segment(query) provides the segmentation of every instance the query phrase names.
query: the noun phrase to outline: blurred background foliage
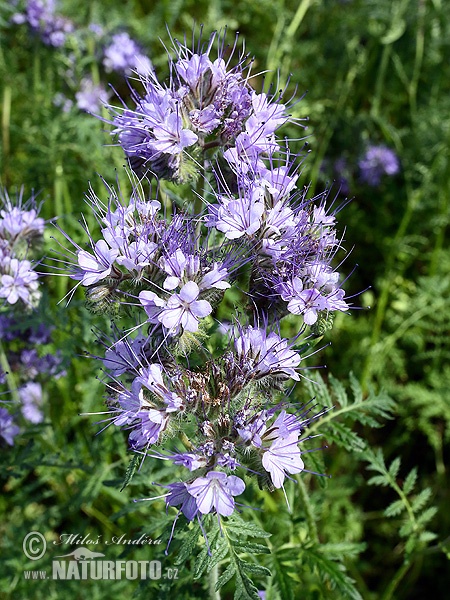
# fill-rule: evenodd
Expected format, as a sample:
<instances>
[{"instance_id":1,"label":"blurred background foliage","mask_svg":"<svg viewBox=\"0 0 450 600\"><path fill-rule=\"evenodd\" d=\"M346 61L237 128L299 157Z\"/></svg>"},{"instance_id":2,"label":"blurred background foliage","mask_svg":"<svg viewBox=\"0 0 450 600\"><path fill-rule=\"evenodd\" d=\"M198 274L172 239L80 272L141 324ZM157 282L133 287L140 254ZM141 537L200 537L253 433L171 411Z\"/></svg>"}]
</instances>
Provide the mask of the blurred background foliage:
<instances>
[{"instance_id":1,"label":"blurred background foliage","mask_svg":"<svg viewBox=\"0 0 450 600\"><path fill-rule=\"evenodd\" d=\"M273 554L266 564L276 575L257 580L267 598L362 598L370 600L445 598L448 588L449 489L447 483L450 425L450 316L450 249L446 242L449 220L450 172L450 14L444 0L224 0L94 1L83 3L61 0L56 10L74 25L61 47L48 46L25 24L14 23L14 15L25 8L20 2L0 2L0 39L1 184L11 190L21 187L38 192L44 218L57 217L64 229L81 243L80 213L93 225L83 199L90 182L99 195L105 194L99 175L128 189L122 152L111 144L110 126L79 108L75 97L86 75L114 98L109 82L123 98L130 95L123 73L107 72L102 64L104 46L114 33L126 31L152 62L161 80L168 75L165 47L203 25L205 39L212 30L227 28L230 43L238 31L254 61L252 86L286 90L283 97L304 96L292 109L293 116L309 119L301 140L292 144L298 153L308 143L308 154L302 164L302 183L314 194L329 186L336 205L345 204L338 217L346 248L351 249L339 271L350 274L345 286L355 305L351 315L339 314L323 343L333 342L310 360L328 365L320 373L328 385L300 384L299 398L317 397L325 405L328 397L338 415L332 428L325 420L322 430L330 448L314 459L331 480L305 474L288 491L293 512L287 513L282 496L252 492L265 510L251 517L273 534L269 541ZM1 448L1 597L60 598L63 593L95 599L126 591L161 599L174 592L170 581L138 583L123 581L24 582L22 570L37 568L22 555L21 540L29 530L43 531L51 544L63 531L109 537L123 533L132 538L144 531L156 540L166 528L162 502L132 504L132 499L148 495L149 483L161 478L165 466L146 467L119 493L128 461L125 438L120 431L100 431L95 418L78 415L101 411L103 390L95 364L83 355L99 352L92 329L100 322L85 310L82 295L77 292L69 306L57 303L72 287L66 278L46 277L45 316L56 325L52 341L66 359L67 375L46 385L45 423L26 428L13 446ZM368 182L360 163L371 145L389 148L398 159L398 171ZM190 582L187 568L179 571L187 587L177 590L178 598L205 598L204 581ZM131 549L134 560L165 560L161 545ZM376 415L363 411L354 415L350 406L378 397ZM46 237L47 253L58 248L50 225ZM109 560L128 550L118 546L107 550ZM286 137L299 138L298 129L286 128ZM94 35L91 24L102 26L102 36ZM232 598L231 583L221 597ZM179 541L172 545L175 557Z\"/></svg>"}]
</instances>

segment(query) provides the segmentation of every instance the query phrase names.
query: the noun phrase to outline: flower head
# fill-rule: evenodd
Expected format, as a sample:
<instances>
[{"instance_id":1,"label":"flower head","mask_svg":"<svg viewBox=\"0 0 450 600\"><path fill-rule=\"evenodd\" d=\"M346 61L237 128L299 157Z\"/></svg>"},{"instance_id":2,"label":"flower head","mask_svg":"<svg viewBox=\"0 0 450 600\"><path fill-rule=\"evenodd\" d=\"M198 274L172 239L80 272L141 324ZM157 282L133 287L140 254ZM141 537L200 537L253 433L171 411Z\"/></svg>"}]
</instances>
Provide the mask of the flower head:
<instances>
[{"instance_id":1,"label":"flower head","mask_svg":"<svg viewBox=\"0 0 450 600\"><path fill-rule=\"evenodd\" d=\"M393 176L399 172L400 168L399 160L393 150L383 145L370 145L360 160L358 164L360 171L361 180L371 186L375 187L379 185L383 175Z\"/></svg>"}]
</instances>

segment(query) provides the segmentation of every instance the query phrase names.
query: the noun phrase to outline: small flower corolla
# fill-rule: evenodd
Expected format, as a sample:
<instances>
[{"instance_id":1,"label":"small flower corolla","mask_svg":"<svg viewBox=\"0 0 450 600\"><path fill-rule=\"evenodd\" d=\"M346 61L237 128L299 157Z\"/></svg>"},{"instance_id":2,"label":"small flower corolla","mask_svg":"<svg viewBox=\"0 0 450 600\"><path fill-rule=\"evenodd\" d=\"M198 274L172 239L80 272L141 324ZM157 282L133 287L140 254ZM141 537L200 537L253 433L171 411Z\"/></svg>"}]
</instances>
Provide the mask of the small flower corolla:
<instances>
[{"instance_id":1,"label":"small flower corolla","mask_svg":"<svg viewBox=\"0 0 450 600\"><path fill-rule=\"evenodd\" d=\"M196 501L197 507L200 513L207 514L213 509L220 515L225 516L229 516L233 513L235 505L234 496L239 495L245 490L245 484L243 480L238 477L233 475L227 476L226 473L215 471L209 471L205 477L200 477L196 479L191 483L187 485L187 489L190 495L194 497Z\"/></svg>"}]
</instances>

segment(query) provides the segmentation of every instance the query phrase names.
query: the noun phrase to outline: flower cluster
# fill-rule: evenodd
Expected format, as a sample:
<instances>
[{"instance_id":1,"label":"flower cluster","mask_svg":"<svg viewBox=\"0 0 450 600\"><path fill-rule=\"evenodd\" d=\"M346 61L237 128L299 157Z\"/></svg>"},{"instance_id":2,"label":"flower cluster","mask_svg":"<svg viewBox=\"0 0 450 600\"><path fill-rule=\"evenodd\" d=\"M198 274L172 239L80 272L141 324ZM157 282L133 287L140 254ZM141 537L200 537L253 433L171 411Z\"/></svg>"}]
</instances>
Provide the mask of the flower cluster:
<instances>
[{"instance_id":1,"label":"flower cluster","mask_svg":"<svg viewBox=\"0 0 450 600\"><path fill-rule=\"evenodd\" d=\"M43 42L48 45L55 47L60 47L65 43L67 34L72 33L74 29L73 23L56 13L56 4L55 0L27 0L24 13L17 13L13 15L13 20L16 24L27 23L32 32L40 36Z\"/></svg>"},{"instance_id":2,"label":"flower cluster","mask_svg":"<svg viewBox=\"0 0 450 600\"><path fill-rule=\"evenodd\" d=\"M161 84L153 71L140 76L145 93L141 96L134 92L135 109L110 107L113 114L114 133L118 136L119 143L135 169L150 171L161 177L179 182L194 179L198 174L197 161L202 150L221 148L227 163L241 167L249 160L253 162L264 153L272 153L279 148L274 136L276 129L288 120L286 106L272 96L252 90L249 84L251 63L246 56L240 55L237 66L230 68L224 57L225 51L223 41L219 41L219 50L217 58L210 58L216 36L212 35L206 46L195 52L178 42L174 42L176 57L171 63L170 82L168 86Z\"/></svg>"},{"instance_id":3,"label":"flower cluster","mask_svg":"<svg viewBox=\"0 0 450 600\"><path fill-rule=\"evenodd\" d=\"M133 40L127 31L109 32L96 23L91 23L87 28L78 27L70 20L58 13L58 3L54 0L26 0L21 11L13 12L10 21L13 25L27 25L30 31L46 45L57 49L65 54L63 63L69 66L66 72L66 83L75 92L72 98L60 93L55 95L54 104L67 112L74 106L84 112L99 113L102 107L109 100L109 93L104 84L97 80L93 81L91 72L88 73L85 67L93 60L92 47L96 46L95 54L100 56L104 74L114 72L120 75L130 75L134 72L147 75L152 69L152 63L135 40ZM75 54L83 55L83 61L75 61ZM77 54L72 50L76 46Z\"/></svg>"},{"instance_id":4,"label":"flower cluster","mask_svg":"<svg viewBox=\"0 0 450 600\"><path fill-rule=\"evenodd\" d=\"M51 331L44 323L36 310L40 297L38 286L38 274L33 270L29 255L35 245L39 243L44 230L44 220L38 216L39 211L33 195L27 202L23 202L23 189L14 202L4 190L0 194L0 290L0 349L2 366L7 365L7 370L0 372L0 385L8 384L9 390L20 404L20 408L23 418L30 423L40 423L43 419L41 408L43 398L43 392L40 380L47 377L57 377L62 374L61 356L50 353L44 354L42 348L50 342ZM2 407L0 417L0 434L7 443L12 445L14 436L20 431L8 409Z\"/></svg>"},{"instance_id":5,"label":"flower cluster","mask_svg":"<svg viewBox=\"0 0 450 600\"><path fill-rule=\"evenodd\" d=\"M23 202L23 194L21 190L17 202L13 203L5 191L0 190L0 296L6 303L13 305L20 301L27 307L37 306L40 296L37 279L38 275L34 270L31 262L28 258L30 244L43 234L44 226L44 220L38 217L38 211L33 197L27 202Z\"/></svg>"},{"instance_id":6,"label":"flower cluster","mask_svg":"<svg viewBox=\"0 0 450 600\"><path fill-rule=\"evenodd\" d=\"M113 35L111 40L104 50L103 64L107 72L115 71L120 73L129 75L134 71L145 74L152 70L152 66L150 61L147 56L143 53L135 41L131 38L127 32L121 32Z\"/></svg>"},{"instance_id":7,"label":"flower cluster","mask_svg":"<svg viewBox=\"0 0 450 600\"><path fill-rule=\"evenodd\" d=\"M299 445L305 438L304 433L310 422L319 415L311 415L313 407L296 408L284 401L273 405L273 385L290 379L299 380L298 368L302 358L288 340L264 327L238 327L238 332L221 358L209 360L202 371L194 371L183 366L167 354L163 362L150 362L154 357L148 346L148 339L140 336L133 340L121 340L107 350L103 365L116 376L109 388L107 404L111 413L110 422L128 431L130 447L185 468L187 479L182 483L168 484L167 506L177 506L188 519L214 511L223 516L228 516L234 511L234 497L243 493L246 487L243 479L234 474L239 471L245 476L256 474L260 485L272 489L283 487L286 478L305 469ZM161 444L174 436L181 437L185 451L160 450Z\"/></svg>"},{"instance_id":8,"label":"flower cluster","mask_svg":"<svg viewBox=\"0 0 450 600\"><path fill-rule=\"evenodd\" d=\"M250 478L255 477L262 489L282 489L286 480L304 470L302 443L311 422L319 416L312 405L301 406L281 395L286 385L299 383L303 355L314 340L333 325L330 315L350 309L332 260L343 244L336 231L336 209L327 206L328 193L309 199L305 190L298 190L297 158L277 136L279 128L291 119L281 95L254 91L249 84L251 61L241 54L232 68L222 39L216 59L212 53L217 36L213 34L207 43L192 50L175 41L175 58L170 60L170 81L164 86L152 71L140 76L145 94L133 93L135 109L111 107L113 131L130 162L133 189L129 198L107 183L108 201L103 203L92 189L87 198L99 226L97 235L86 228L87 244L83 248L61 231L72 247L61 259L73 279L85 290L88 306L92 311L115 316L113 337L101 336L107 391L107 423L125 429L132 451L169 462L185 473L181 481L166 483L165 503L192 521L212 512L224 517L231 515ZM152 179L202 184L181 197L160 194ZM246 302L241 315L234 314L228 327L219 327L230 296ZM295 336L285 335L282 320L287 315L299 316ZM134 316L125 327L115 325L125 312Z\"/></svg>"}]
</instances>

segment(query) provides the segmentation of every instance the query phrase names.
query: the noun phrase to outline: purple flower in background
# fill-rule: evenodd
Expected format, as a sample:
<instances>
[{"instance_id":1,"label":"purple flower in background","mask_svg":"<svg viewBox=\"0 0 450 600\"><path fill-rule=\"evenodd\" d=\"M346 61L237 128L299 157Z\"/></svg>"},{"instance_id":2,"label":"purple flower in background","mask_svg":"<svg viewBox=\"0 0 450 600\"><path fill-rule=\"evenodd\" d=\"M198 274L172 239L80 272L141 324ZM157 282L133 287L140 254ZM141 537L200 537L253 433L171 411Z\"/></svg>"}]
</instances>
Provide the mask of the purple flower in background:
<instances>
[{"instance_id":1,"label":"purple flower in background","mask_svg":"<svg viewBox=\"0 0 450 600\"><path fill-rule=\"evenodd\" d=\"M393 150L383 145L377 146L373 145L368 147L365 153L358 163L360 171L360 176L361 180L371 186L375 187L379 185L383 175L393 176L399 172L400 168L399 160Z\"/></svg>"},{"instance_id":2,"label":"purple flower in background","mask_svg":"<svg viewBox=\"0 0 450 600\"><path fill-rule=\"evenodd\" d=\"M81 80L80 84L80 88L75 95L77 107L81 110L94 113L100 111L101 107L107 103L108 99L108 94L102 86L93 83L92 79L86 77Z\"/></svg>"},{"instance_id":3,"label":"purple flower in background","mask_svg":"<svg viewBox=\"0 0 450 600\"><path fill-rule=\"evenodd\" d=\"M28 382L18 390L19 396L22 402L22 413L25 418L32 423L41 423L44 417L42 412L39 408L43 401L42 392L42 388L40 384L36 382Z\"/></svg>"},{"instance_id":4,"label":"purple flower in background","mask_svg":"<svg viewBox=\"0 0 450 600\"><path fill-rule=\"evenodd\" d=\"M31 30L40 35L43 42L48 45L56 47L60 47L65 43L67 34L73 32L74 28L72 23L68 20L59 15L55 14L56 6L55 0L28 0L26 7L25 13L18 13L13 16L13 21L17 24L24 23L28 23Z\"/></svg>"},{"instance_id":5,"label":"purple flower in background","mask_svg":"<svg viewBox=\"0 0 450 600\"><path fill-rule=\"evenodd\" d=\"M6 258L0 264L0 272L4 273L0 278L0 298L5 298L9 304L14 304L20 299L27 305L32 306L37 297L36 293L38 289L38 275L31 269L31 263L27 260L20 261L15 258L10 259Z\"/></svg>"},{"instance_id":6,"label":"purple flower in background","mask_svg":"<svg viewBox=\"0 0 450 600\"><path fill-rule=\"evenodd\" d=\"M7 409L0 407L0 437L4 439L7 444L11 446L14 445L14 437L19 433L20 429L16 424L14 424L13 418L9 413Z\"/></svg>"},{"instance_id":7,"label":"purple flower in background","mask_svg":"<svg viewBox=\"0 0 450 600\"><path fill-rule=\"evenodd\" d=\"M139 47L126 31L113 35L111 43L105 48L103 62L104 66L107 71L115 71L126 74L130 74L133 70L143 75L145 75L153 69L150 61L141 51Z\"/></svg>"}]
</instances>

